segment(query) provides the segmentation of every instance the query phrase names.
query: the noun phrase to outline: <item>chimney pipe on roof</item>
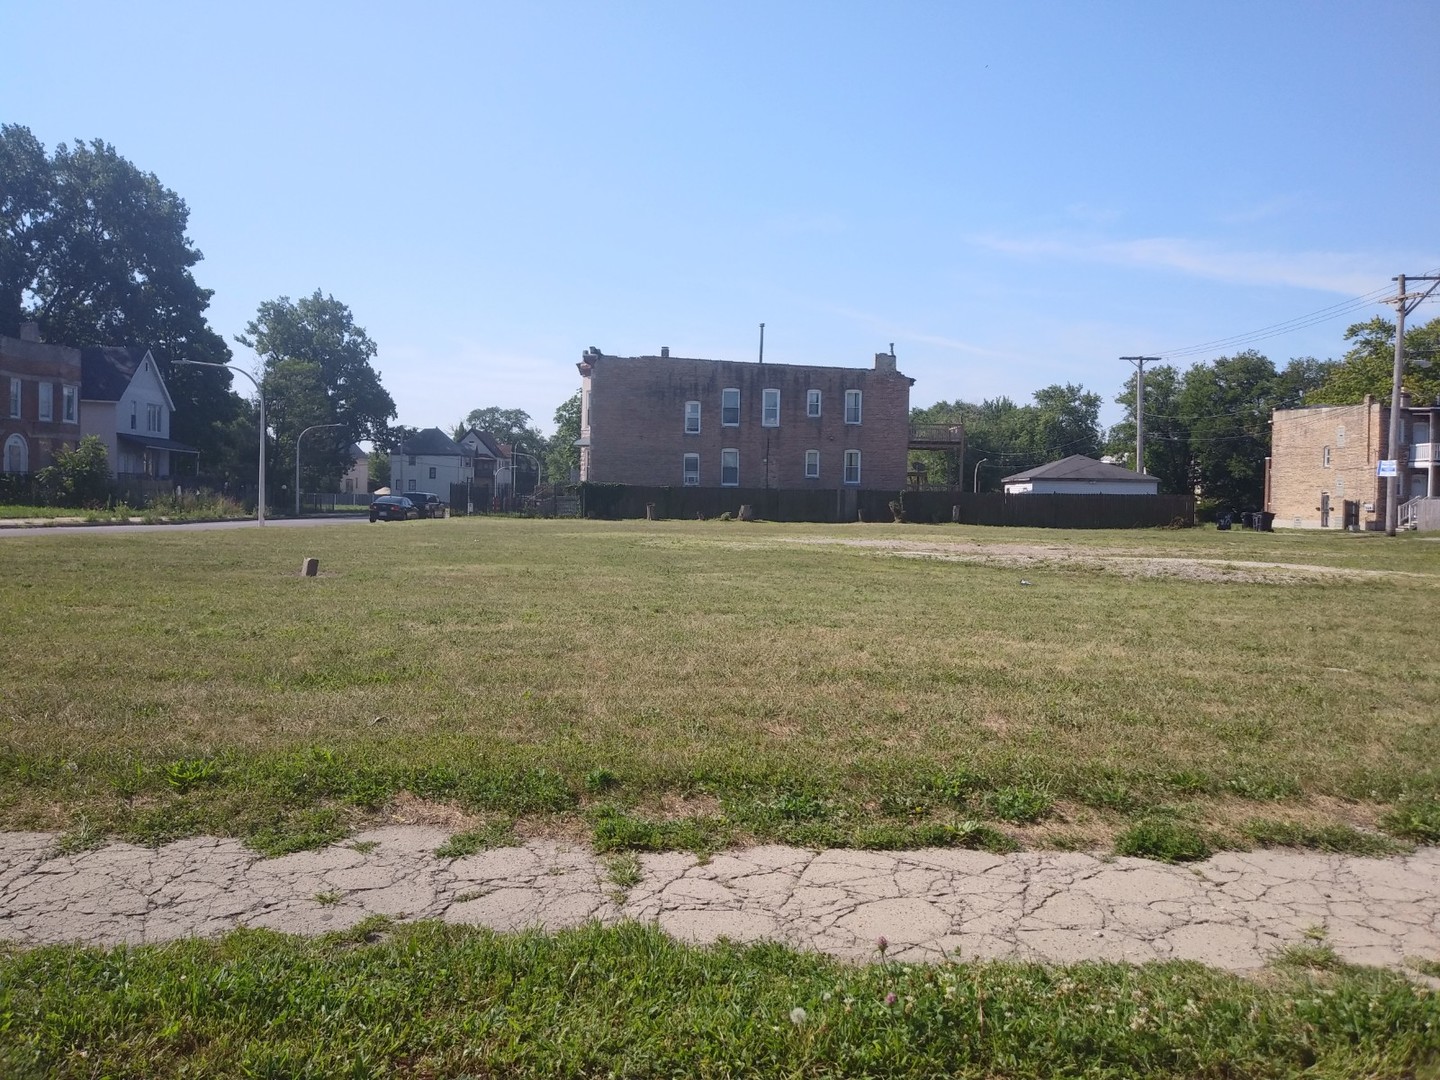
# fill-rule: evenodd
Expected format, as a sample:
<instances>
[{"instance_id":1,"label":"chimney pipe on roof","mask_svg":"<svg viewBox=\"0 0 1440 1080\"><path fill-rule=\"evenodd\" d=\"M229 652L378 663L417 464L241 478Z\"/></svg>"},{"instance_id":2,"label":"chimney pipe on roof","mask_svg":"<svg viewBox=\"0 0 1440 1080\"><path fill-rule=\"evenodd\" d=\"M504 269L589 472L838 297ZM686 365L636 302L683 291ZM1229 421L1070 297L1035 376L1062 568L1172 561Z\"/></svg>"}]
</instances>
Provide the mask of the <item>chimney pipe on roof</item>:
<instances>
[{"instance_id":1,"label":"chimney pipe on roof","mask_svg":"<svg viewBox=\"0 0 1440 1080\"><path fill-rule=\"evenodd\" d=\"M896 359L892 352L890 353L879 353L875 354L875 370L879 372L892 373L896 373Z\"/></svg>"},{"instance_id":2,"label":"chimney pipe on roof","mask_svg":"<svg viewBox=\"0 0 1440 1080\"><path fill-rule=\"evenodd\" d=\"M670 355L670 350L668 346L662 346L660 352L660 356L663 358L668 358Z\"/></svg>"}]
</instances>

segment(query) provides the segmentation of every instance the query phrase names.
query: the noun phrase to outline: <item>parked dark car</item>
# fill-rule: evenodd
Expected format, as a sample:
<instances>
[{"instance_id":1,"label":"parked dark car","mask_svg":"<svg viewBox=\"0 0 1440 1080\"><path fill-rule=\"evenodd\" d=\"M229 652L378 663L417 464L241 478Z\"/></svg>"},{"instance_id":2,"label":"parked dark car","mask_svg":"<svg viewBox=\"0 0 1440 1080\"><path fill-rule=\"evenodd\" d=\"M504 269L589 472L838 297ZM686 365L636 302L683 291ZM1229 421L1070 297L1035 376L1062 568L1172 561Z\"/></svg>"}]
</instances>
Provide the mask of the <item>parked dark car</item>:
<instances>
[{"instance_id":1,"label":"parked dark car","mask_svg":"<svg viewBox=\"0 0 1440 1080\"><path fill-rule=\"evenodd\" d=\"M418 508L409 497L390 495L376 497L371 503L369 510L369 521L374 522L381 519L388 521L413 519L421 516Z\"/></svg>"},{"instance_id":2,"label":"parked dark car","mask_svg":"<svg viewBox=\"0 0 1440 1080\"><path fill-rule=\"evenodd\" d=\"M404 496L414 503L422 518L442 517L445 504L436 493L417 491L407 491Z\"/></svg>"}]
</instances>

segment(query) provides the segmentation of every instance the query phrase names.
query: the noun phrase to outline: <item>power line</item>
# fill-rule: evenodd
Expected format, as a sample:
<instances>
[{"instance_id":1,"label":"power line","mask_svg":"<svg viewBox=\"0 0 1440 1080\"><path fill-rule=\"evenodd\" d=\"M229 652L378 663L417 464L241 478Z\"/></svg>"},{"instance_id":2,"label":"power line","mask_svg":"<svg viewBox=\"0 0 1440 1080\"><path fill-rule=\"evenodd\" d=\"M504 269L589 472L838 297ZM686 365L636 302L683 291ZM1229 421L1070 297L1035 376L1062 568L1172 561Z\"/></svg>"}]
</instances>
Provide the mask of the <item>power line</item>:
<instances>
[{"instance_id":1,"label":"power line","mask_svg":"<svg viewBox=\"0 0 1440 1080\"><path fill-rule=\"evenodd\" d=\"M1329 321L1374 305L1392 289L1387 285L1370 292L1291 319L1254 330L1194 345L1159 351L1161 356L1168 358L1181 358L1271 338ZM1436 302L1440 297L1427 298Z\"/></svg>"}]
</instances>

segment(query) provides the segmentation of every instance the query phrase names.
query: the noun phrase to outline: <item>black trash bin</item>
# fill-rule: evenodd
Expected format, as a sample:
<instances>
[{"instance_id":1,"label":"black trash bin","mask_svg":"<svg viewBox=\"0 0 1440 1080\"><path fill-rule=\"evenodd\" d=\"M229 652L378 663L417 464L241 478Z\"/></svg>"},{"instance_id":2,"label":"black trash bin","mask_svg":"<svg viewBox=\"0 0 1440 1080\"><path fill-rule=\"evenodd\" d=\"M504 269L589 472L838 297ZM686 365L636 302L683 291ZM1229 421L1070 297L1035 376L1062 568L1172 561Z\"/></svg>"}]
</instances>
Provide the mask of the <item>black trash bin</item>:
<instances>
[{"instance_id":1,"label":"black trash bin","mask_svg":"<svg viewBox=\"0 0 1440 1080\"><path fill-rule=\"evenodd\" d=\"M1273 532L1273 521L1276 515L1272 512L1261 512L1256 515L1257 521L1257 527L1260 531Z\"/></svg>"},{"instance_id":2,"label":"black trash bin","mask_svg":"<svg viewBox=\"0 0 1440 1080\"><path fill-rule=\"evenodd\" d=\"M1240 517L1242 527L1246 529L1252 529L1256 527L1254 519L1254 515L1250 512L1241 512Z\"/></svg>"}]
</instances>

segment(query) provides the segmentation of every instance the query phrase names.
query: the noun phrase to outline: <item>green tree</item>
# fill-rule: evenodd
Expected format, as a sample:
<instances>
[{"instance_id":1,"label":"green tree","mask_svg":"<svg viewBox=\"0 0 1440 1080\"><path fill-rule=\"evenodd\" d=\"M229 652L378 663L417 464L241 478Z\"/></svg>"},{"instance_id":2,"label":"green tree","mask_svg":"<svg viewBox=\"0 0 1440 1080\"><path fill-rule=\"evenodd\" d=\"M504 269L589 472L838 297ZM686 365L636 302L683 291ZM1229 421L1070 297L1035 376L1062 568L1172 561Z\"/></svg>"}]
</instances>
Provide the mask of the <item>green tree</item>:
<instances>
[{"instance_id":1,"label":"green tree","mask_svg":"<svg viewBox=\"0 0 1440 1080\"><path fill-rule=\"evenodd\" d=\"M551 482L566 483L573 469L579 469L579 450L573 443L580 437L581 423L581 392L578 388L571 397L557 407L554 414L555 434L548 442L546 457L546 468Z\"/></svg>"},{"instance_id":2,"label":"green tree","mask_svg":"<svg viewBox=\"0 0 1440 1080\"><path fill-rule=\"evenodd\" d=\"M1378 316L1368 322L1353 324L1346 330L1345 340L1353 343L1342 359L1331 364L1320 384L1304 396L1306 404L1360 404L1367 394L1382 402L1389 403L1393 387L1395 322ZM1406 330L1404 351L1406 362L1401 385L1415 403L1434 402L1440 394L1440 317Z\"/></svg>"},{"instance_id":3,"label":"green tree","mask_svg":"<svg viewBox=\"0 0 1440 1080\"><path fill-rule=\"evenodd\" d=\"M319 290L295 302L286 297L264 302L237 342L255 350L262 360L267 419L275 434L274 459L280 475L276 485L293 481L297 437L305 428L326 423L339 425L308 435L303 450L302 487L328 490L350 466L349 444L364 441L387 446L391 437L389 422L396 414L394 402L371 363L378 349L362 328L355 325L349 307Z\"/></svg>"},{"instance_id":4,"label":"green tree","mask_svg":"<svg viewBox=\"0 0 1440 1080\"><path fill-rule=\"evenodd\" d=\"M454 437L458 437L471 428L487 432L498 441L532 453L544 449L545 440L527 412L520 409L508 409L491 406L472 410L455 429Z\"/></svg>"},{"instance_id":5,"label":"green tree","mask_svg":"<svg viewBox=\"0 0 1440 1080\"><path fill-rule=\"evenodd\" d=\"M1195 482L1191 455L1189 426L1180 411L1179 396L1184 380L1181 374L1173 365L1164 364L1147 370L1145 374L1145 473L1159 478L1162 492L1173 494L1190 494ZM1136 435L1135 403L1135 382L1132 377L1114 400L1125 407L1125 418L1110 429L1107 447L1110 454L1124 458L1131 468L1135 468L1134 456Z\"/></svg>"},{"instance_id":6,"label":"green tree","mask_svg":"<svg viewBox=\"0 0 1440 1080\"><path fill-rule=\"evenodd\" d=\"M230 390L229 372L171 366L175 358L226 364L232 356L223 339L210 328L205 314L213 291L198 286L191 270L203 257L187 237L188 206L153 174L143 172L103 141L58 145L50 158L28 129L17 125L0 125L0 333L15 334L21 321L37 320L46 340L74 346L140 344L151 346L176 406L171 428L173 438L196 445L209 468L230 471L244 468L229 458L226 431L242 412L242 400Z\"/></svg>"},{"instance_id":7,"label":"green tree","mask_svg":"<svg viewBox=\"0 0 1440 1080\"><path fill-rule=\"evenodd\" d=\"M1029 437L1035 453L1047 460L1055 460L1077 454L1099 456L1103 438L1098 416L1102 399L1099 394L1085 391L1082 385L1068 384L1047 386L1033 393L1033 428Z\"/></svg>"},{"instance_id":8,"label":"green tree","mask_svg":"<svg viewBox=\"0 0 1440 1080\"><path fill-rule=\"evenodd\" d=\"M1245 510L1259 508L1263 497L1264 463L1270 448L1270 418L1277 387L1277 375L1271 360L1250 349L1231 357L1221 357L1209 364L1197 364L1187 371L1178 399L1180 417L1189 433L1193 473L1202 498L1218 509Z\"/></svg>"},{"instance_id":9,"label":"green tree","mask_svg":"<svg viewBox=\"0 0 1440 1080\"><path fill-rule=\"evenodd\" d=\"M55 453L53 463L40 470L35 478L48 504L76 507L92 507L104 504L109 494L110 478L106 447L98 436L84 436L73 449L67 444Z\"/></svg>"}]
</instances>

